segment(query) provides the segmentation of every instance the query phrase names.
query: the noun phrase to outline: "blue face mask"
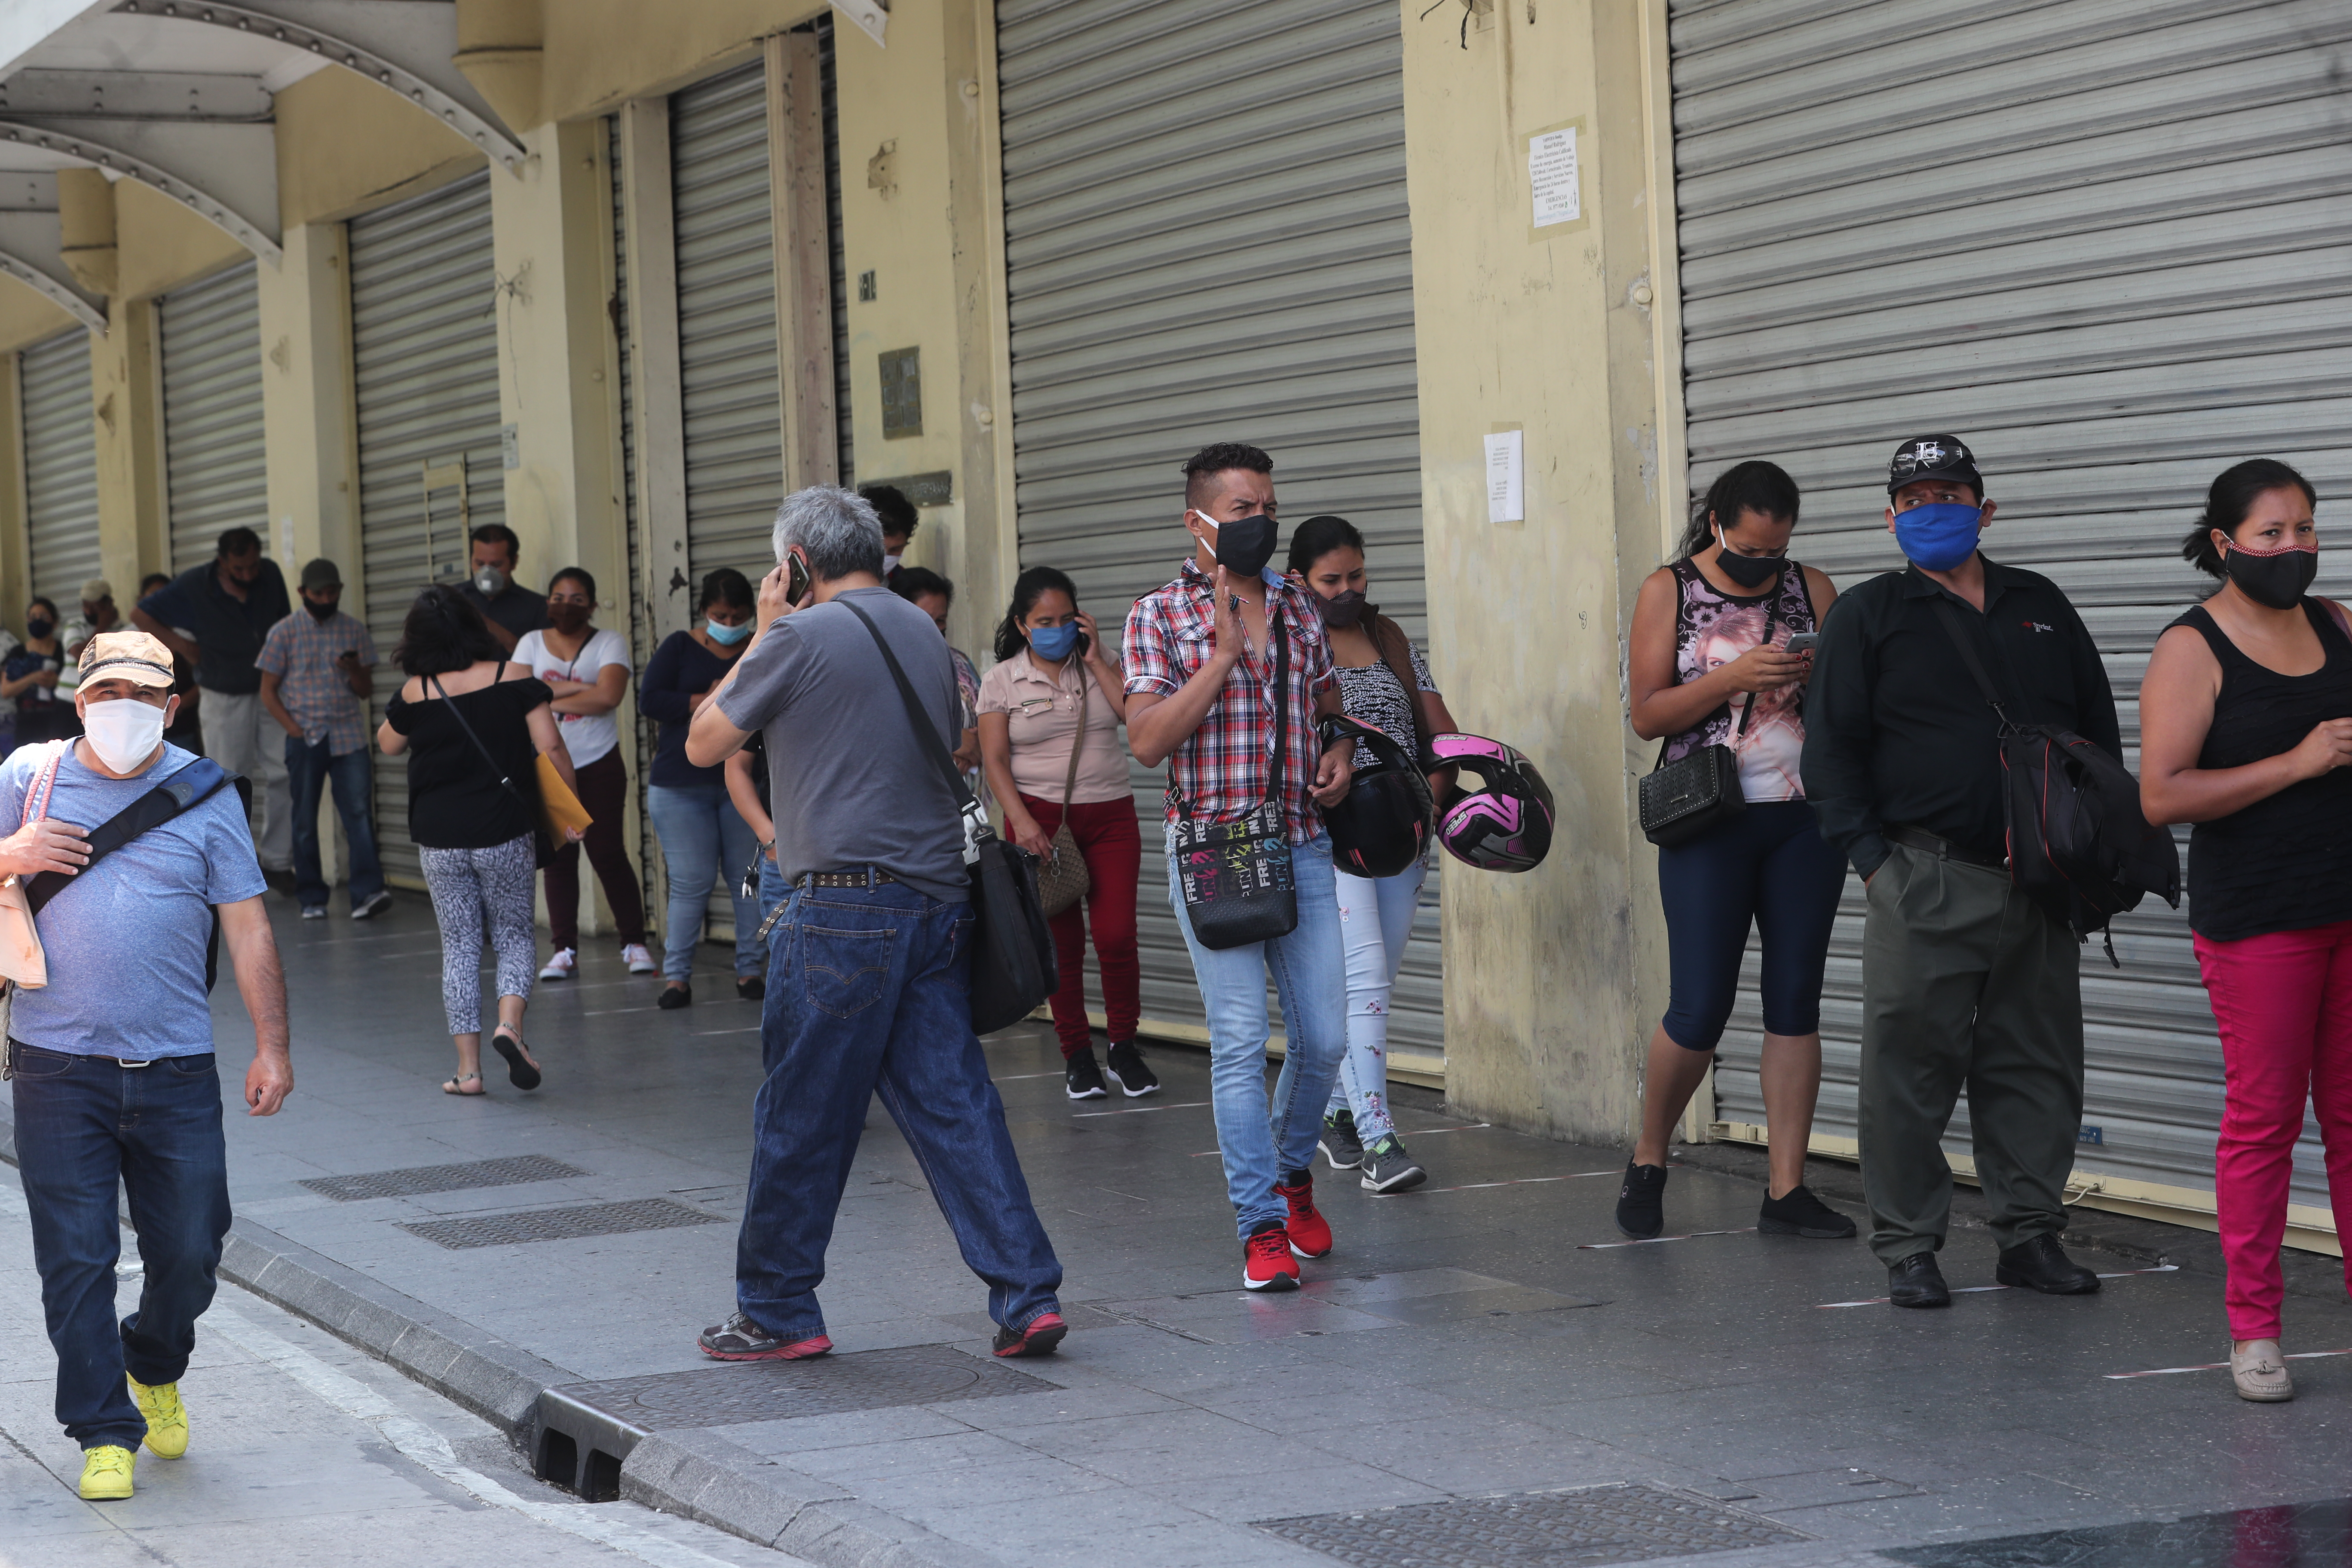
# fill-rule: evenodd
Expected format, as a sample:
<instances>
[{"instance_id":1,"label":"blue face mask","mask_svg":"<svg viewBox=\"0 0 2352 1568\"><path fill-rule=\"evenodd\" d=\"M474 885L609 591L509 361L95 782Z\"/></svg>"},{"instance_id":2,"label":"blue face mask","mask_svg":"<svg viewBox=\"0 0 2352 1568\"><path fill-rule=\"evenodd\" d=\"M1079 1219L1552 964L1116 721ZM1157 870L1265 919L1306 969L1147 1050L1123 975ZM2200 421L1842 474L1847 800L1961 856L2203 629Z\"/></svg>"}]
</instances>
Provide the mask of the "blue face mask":
<instances>
[{"instance_id":1,"label":"blue face mask","mask_svg":"<svg viewBox=\"0 0 2352 1568\"><path fill-rule=\"evenodd\" d=\"M1950 571L1965 562L1977 549L1982 508L1960 503L1939 502L1917 506L1896 514L1895 528L1899 549L1912 563L1930 572Z\"/></svg>"},{"instance_id":2,"label":"blue face mask","mask_svg":"<svg viewBox=\"0 0 2352 1568\"><path fill-rule=\"evenodd\" d=\"M1081 632L1076 622L1057 626L1030 628L1027 635L1031 649L1037 658L1052 662L1057 662L1068 657L1075 649Z\"/></svg>"},{"instance_id":3,"label":"blue face mask","mask_svg":"<svg viewBox=\"0 0 2352 1568\"><path fill-rule=\"evenodd\" d=\"M730 626L706 617L706 632L716 641L724 646L731 646L740 643L751 636L753 629L751 623L748 621L740 625Z\"/></svg>"}]
</instances>

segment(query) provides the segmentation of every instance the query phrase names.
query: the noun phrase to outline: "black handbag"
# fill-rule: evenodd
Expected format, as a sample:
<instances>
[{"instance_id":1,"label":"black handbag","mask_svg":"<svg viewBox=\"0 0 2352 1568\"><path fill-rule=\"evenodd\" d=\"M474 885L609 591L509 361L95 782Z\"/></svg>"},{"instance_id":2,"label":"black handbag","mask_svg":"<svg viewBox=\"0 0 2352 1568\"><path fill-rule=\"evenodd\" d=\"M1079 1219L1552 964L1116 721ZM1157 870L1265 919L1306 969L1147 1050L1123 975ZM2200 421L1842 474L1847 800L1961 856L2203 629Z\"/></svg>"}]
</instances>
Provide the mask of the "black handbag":
<instances>
[{"instance_id":1,"label":"black handbag","mask_svg":"<svg viewBox=\"0 0 2352 1568\"><path fill-rule=\"evenodd\" d=\"M836 600L858 617L873 637L893 678L919 741L946 778L962 822L974 927L969 993L972 1030L983 1036L1021 1021L1049 998L1058 985L1058 963L1037 887L1034 857L998 837L883 636L866 612L845 598Z\"/></svg>"},{"instance_id":2,"label":"black handbag","mask_svg":"<svg viewBox=\"0 0 2352 1568\"><path fill-rule=\"evenodd\" d=\"M1275 646L1276 739L1265 799L1235 821L1206 824L1194 818L1171 773L1167 794L1177 816L1171 837L1183 900L1195 939L1205 948L1221 951L1274 940L1289 933L1297 924L1297 894L1288 834L1278 795L1286 758L1287 638L1277 612L1269 616L1269 636Z\"/></svg>"},{"instance_id":3,"label":"black handbag","mask_svg":"<svg viewBox=\"0 0 2352 1568\"><path fill-rule=\"evenodd\" d=\"M1730 822L1744 811L1745 803L1735 745L1704 744L1670 764L1664 760L1670 740L1661 744L1658 762L1641 783L1638 801L1641 826L1649 841L1659 847L1675 847L1694 840ZM1760 695L1750 691L1731 735L1734 742L1740 737ZM1774 615L1772 600L1767 598L1764 644L1770 643Z\"/></svg>"}]
</instances>

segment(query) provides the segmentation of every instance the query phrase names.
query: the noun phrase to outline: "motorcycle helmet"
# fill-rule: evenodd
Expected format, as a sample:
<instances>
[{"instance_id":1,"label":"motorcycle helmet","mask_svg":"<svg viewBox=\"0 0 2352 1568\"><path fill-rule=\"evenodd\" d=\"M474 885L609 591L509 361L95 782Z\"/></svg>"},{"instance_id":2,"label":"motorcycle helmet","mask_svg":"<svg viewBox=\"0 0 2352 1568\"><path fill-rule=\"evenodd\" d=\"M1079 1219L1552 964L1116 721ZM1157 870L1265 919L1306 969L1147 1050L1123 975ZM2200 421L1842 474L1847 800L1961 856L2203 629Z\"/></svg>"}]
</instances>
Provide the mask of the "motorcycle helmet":
<instances>
[{"instance_id":1,"label":"motorcycle helmet","mask_svg":"<svg viewBox=\"0 0 2352 1568\"><path fill-rule=\"evenodd\" d=\"M1479 869L1517 873L1531 869L1542 863L1550 846L1555 813L1552 793L1531 763L1514 748L1496 741L1463 732L1435 736L1431 748L1435 762L1476 774L1484 786L1458 795L1444 812L1436 827L1441 843L1454 857Z\"/></svg>"},{"instance_id":2,"label":"motorcycle helmet","mask_svg":"<svg viewBox=\"0 0 2352 1568\"><path fill-rule=\"evenodd\" d=\"M1350 734L1373 753L1375 762L1356 770L1349 795L1322 813L1332 841L1334 866L1350 874L1370 879L1405 871L1427 852L1432 831L1433 805L1426 779L1407 749L1376 728L1341 716L1327 721L1327 735Z\"/></svg>"}]
</instances>

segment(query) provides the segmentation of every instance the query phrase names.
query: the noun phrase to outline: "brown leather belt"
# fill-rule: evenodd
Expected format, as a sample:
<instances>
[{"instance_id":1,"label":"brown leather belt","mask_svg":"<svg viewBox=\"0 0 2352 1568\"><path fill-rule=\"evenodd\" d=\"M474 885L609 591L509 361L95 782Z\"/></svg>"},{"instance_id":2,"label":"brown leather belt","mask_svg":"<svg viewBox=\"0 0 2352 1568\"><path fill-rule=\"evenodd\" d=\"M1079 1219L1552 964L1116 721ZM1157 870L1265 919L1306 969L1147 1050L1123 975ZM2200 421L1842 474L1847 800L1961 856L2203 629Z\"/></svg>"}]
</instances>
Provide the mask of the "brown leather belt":
<instances>
[{"instance_id":1,"label":"brown leather belt","mask_svg":"<svg viewBox=\"0 0 2352 1568\"><path fill-rule=\"evenodd\" d=\"M2006 856L1989 856L1968 848L1926 830L1905 825L1892 825L1882 829L1882 837L1891 843L1901 844L1944 858L2004 871L2009 865Z\"/></svg>"},{"instance_id":2,"label":"brown leather belt","mask_svg":"<svg viewBox=\"0 0 2352 1568\"><path fill-rule=\"evenodd\" d=\"M867 889L898 882L898 879L881 868L870 866L855 871L803 873L793 884L796 888L856 889Z\"/></svg>"}]
</instances>

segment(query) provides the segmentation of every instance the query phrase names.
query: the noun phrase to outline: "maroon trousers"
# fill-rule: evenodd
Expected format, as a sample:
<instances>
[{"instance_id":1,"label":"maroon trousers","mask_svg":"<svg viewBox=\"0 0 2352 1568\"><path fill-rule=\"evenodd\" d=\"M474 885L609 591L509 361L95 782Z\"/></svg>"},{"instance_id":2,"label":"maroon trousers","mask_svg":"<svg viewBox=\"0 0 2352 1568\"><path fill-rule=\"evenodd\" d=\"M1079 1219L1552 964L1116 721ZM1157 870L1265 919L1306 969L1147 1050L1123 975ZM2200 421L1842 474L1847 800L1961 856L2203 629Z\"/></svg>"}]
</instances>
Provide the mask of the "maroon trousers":
<instances>
[{"instance_id":1,"label":"maroon trousers","mask_svg":"<svg viewBox=\"0 0 2352 1568\"><path fill-rule=\"evenodd\" d=\"M645 909L636 874L626 851L622 825L627 806L627 772L618 747L595 762L576 768L577 794L593 820L583 837L587 854L614 912L624 945L646 942ZM558 848L543 870L553 949L578 949L581 843L565 843Z\"/></svg>"},{"instance_id":2,"label":"maroon trousers","mask_svg":"<svg viewBox=\"0 0 2352 1568\"><path fill-rule=\"evenodd\" d=\"M1139 972L1137 929L1138 889L1141 853L1139 820L1131 797L1105 802L1074 804L1067 808L1070 824L1089 874L1089 889L1085 898L1051 920L1051 928L1059 963L1059 984L1050 1002L1055 1030L1066 1058L1092 1048L1082 973L1087 925L1091 924L1104 994L1108 1037L1114 1042L1133 1038L1139 1020ZM1062 826L1064 806L1023 794L1020 798L1025 809L1050 837Z\"/></svg>"}]
</instances>

